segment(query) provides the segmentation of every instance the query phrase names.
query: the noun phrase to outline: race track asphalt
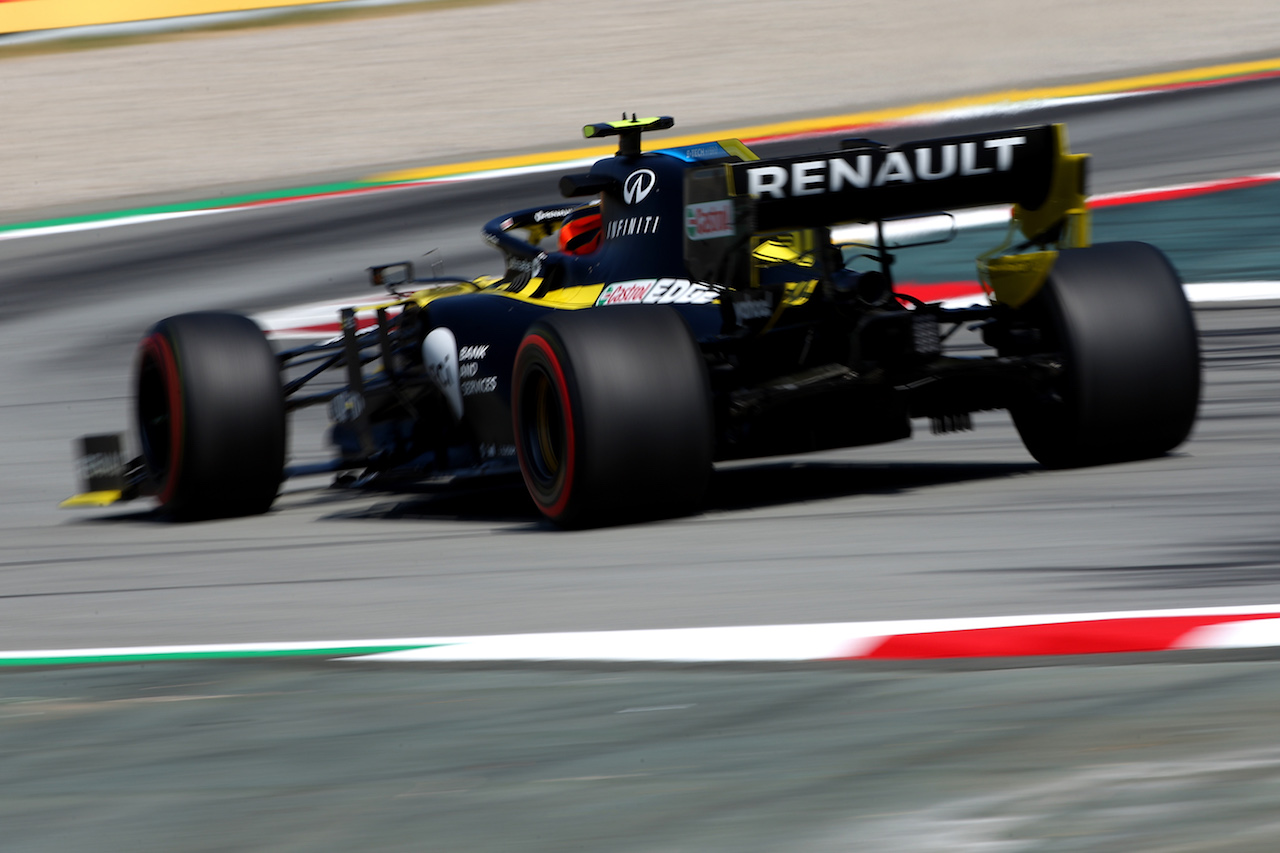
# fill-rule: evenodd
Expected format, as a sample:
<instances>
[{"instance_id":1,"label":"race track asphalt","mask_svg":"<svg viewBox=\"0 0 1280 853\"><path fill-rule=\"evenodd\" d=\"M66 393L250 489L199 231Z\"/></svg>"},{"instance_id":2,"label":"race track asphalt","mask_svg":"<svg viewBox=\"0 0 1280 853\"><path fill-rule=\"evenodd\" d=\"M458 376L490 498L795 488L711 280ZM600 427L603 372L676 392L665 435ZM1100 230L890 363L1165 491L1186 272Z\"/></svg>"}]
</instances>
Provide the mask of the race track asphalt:
<instances>
[{"instance_id":1,"label":"race track asphalt","mask_svg":"<svg viewBox=\"0 0 1280 853\"><path fill-rule=\"evenodd\" d=\"M1165 459L1071 472L1040 471L1002 414L980 416L974 433L723 467L706 514L669 522L570 534L538 521L516 488L453 499L330 491L323 481L291 483L274 512L259 518L174 527L135 507L68 514L52 506L76 488L68 445L80 433L126 428L132 346L151 320L193 307L257 310L360 291L364 267L443 247L449 273L485 272L495 265L475 236L485 218L545 198L554 180L534 175L514 181L427 188L112 230L0 242L0 410L5 489L0 498L0 649L67 648L143 644L335 639L1066 612L1280 602L1280 409L1276 397L1280 308L1266 305L1205 306L1196 312L1206 359L1206 397L1194 439ZM562 671L346 668L339 664L178 664L9 672L0 679L0 825L19 828L13 850L70 849L98 837L101 849L511 849L742 850L795 849L1267 850L1275 843L1274 664L1161 658L1117 666L1091 660L1035 670ZM1261 83L1068 110L1074 148L1096 153L1095 191L1279 170L1280 84ZM1206 253L1231 222L1205 222ZM294 440L299 457L319 453L315 437Z\"/></svg>"},{"instance_id":2,"label":"race track asphalt","mask_svg":"<svg viewBox=\"0 0 1280 853\"><path fill-rule=\"evenodd\" d=\"M0 681L0 811L6 851L420 851L590 851L736 853L882 851L925 853L998 851L1211 851L1259 853L1275 849L1280 757L1273 736L1278 689L1274 661L1179 665L1168 662L973 671L687 670L660 671L343 669L361 664L168 664L6 673Z\"/></svg>"}]
</instances>

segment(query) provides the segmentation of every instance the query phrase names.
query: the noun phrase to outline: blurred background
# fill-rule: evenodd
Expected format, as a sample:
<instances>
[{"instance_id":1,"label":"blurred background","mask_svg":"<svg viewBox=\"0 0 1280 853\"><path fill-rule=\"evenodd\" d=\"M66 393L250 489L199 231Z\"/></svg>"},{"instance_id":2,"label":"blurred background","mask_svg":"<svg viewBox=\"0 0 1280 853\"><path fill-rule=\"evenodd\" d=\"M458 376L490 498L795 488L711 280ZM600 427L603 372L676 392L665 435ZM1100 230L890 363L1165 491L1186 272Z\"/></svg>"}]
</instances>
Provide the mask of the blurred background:
<instances>
[{"instance_id":1,"label":"blurred background","mask_svg":"<svg viewBox=\"0 0 1280 853\"><path fill-rule=\"evenodd\" d=\"M431 665L231 654L226 646L552 632L854 622L1249 606L1280 603L1280 362L1280 242L1280 19L1271 0L1087 0L1067 5L1039 0L458 0L289 4L224 0L0 1L0 528L0 651L44 651L40 665L0 669L0 847L4 850L287 850L934 851L1272 851L1280 842L1279 684L1273 649L1030 658L700 666L582 663ZM890 141L1065 120L1074 150L1090 152L1098 240L1147 239L1171 255L1193 293L1206 369L1201 419L1190 442L1163 460L1051 473L1029 458L1004 412L979 413L973 432L719 468L707 513L692 518L582 532L552 531L516 487L445 498L332 491L323 477L290 482L270 515L192 525L163 524L138 505L68 514L55 504L77 489L70 442L85 433L129 430L134 349L151 322L182 311L212 309L297 317L295 306L365 298L369 265L429 257L455 276L498 272L500 257L478 239L482 223L507 211L557 199L558 164L591 157L580 127L626 113L675 116L675 135L760 137L763 152L823 150L851 131ZM928 285L973 279L973 252L997 242L1003 228L965 231L953 256L933 254L908 274ZM322 456L320 417L296 425L293 459ZM503 169L497 177L383 189L390 181ZM173 648L208 643L202 662Z\"/></svg>"},{"instance_id":2,"label":"blurred background","mask_svg":"<svg viewBox=\"0 0 1280 853\"><path fill-rule=\"evenodd\" d=\"M161 35L133 36L155 24L99 27L76 39L37 40L19 33L0 39L6 77L3 108L0 217L13 222L19 211L68 204L88 206L127 196L175 196L249 185L274 188L312 179L359 176L384 169L579 146L581 125L627 112L675 116L679 132L716 132L775 120L865 111L1270 56L1280 42L1280 20L1267 0L1216 3L1211 14L1194 1L1086 0L1067 8L1047 0L915 0L900 3L830 0L640 0L634 3L593 0L441 1L382 5L335 2L263 17L178 18ZM24 0L0 6L0 29L41 21L41 9L101 17L101 4L63 0ZM121 16L133 8L152 17L181 4L131 0L108 5ZM254 0L197 5L233 7L262 5Z\"/></svg>"}]
</instances>

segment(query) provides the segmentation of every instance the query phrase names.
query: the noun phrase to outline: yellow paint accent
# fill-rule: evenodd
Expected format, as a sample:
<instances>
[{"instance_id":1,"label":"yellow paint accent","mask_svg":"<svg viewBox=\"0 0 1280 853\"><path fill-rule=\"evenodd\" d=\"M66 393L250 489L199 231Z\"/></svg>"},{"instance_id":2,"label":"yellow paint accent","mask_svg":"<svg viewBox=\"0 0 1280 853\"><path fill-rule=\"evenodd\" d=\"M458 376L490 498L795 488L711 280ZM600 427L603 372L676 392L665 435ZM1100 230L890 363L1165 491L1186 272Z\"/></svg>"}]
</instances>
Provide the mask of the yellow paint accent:
<instances>
[{"instance_id":1,"label":"yellow paint accent","mask_svg":"<svg viewBox=\"0 0 1280 853\"><path fill-rule=\"evenodd\" d=\"M101 507L113 504L123 499L123 492L119 490L109 490L83 493L75 495L59 503L59 508Z\"/></svg>"},{"instance_id":2,"label":"yellow paint accent","mask_svg":"<svg viewBox=\"0 0 1280 853\"><path fill-rule=\"evenodd\" d=\"M477 292L482 287L472 283L459 282L454 284L437 285L420 290L411 295L407 300L402 300L391 304L402 304L415 303L420 306L424 306L435 299Z\"/></svg>"},{"instance_id":3,"label":"yellow paint accent","mask_svg":"<svg viewBox=\"0 0 1280 853\"><path fill-rule=\"evenodd\" d=\"M533 304L543 305L564 310L576 310L593 306L603 291L604 283L591 285L568 287L550 291L545 296L535 297L530 294L536 293L542 282L542 278L534 278L520 293L497 290L492 292L504 297Z\"/></svg>"},{"instance_id":4,"label":"yellow paint accent","mask_svg":"<svg viewBox=\"0 0 1280 853\"><path fill-rule=\"evenodd\" d=\"M1058 255L1057 250L1000 256L979 264L980 279L994 301L1015 308L1020 307L1039 291L1043 285Z\"/></svg>"},{"instance_id":5,"label":"yellow paint accent","mask_svg":"<svg viewBox=\"0 0 1280 853\"><path fill-rule=\"evenodd\" d=\"M753 248L752 257L762 266L772 266L782 264L794 264L804 266L813 266L813 257L805 255L804 251L795 245L799 232L791 232L784 235L771 237L764 239Z\"/></svg>"},{"instance_id":6,"label":"yellow paint accent","mask_svg":"<svg viewBox=\"0 0 1280 853\"><path fill-rule=\"evenodd\" d=\"M533 297L541 284L542 278L534 278L518 292L509 292L503 289L508 283L495 276L481 276L470 282L461 282L432 286L415 292L404 298L372 304L351 306L359 315L382 308L389 308L413 304L423 307L438 299L480 292L486 292L524 302L547 305L555 308L571 310L593 306L603 289L604 283L556 289L541 297Z\"/></svg>"},{"instance_id":7,"label":"yellow paint accent","mask_svg":"<svg viewBox=\"0 0 1280 853\"><path fill-rule=\"evenodd\" d=\"M0 3L0 32L16 32L129 22L288 6L317 5L337 0L109 0L11 0Z\"/></svg>"},{"instance_id":8,"label":"yellow paint accent","mask_svg":"<svg viewBox=\"0 0 1280 853\"><path fill-rule=\"evenodd\" d=\"M1049 193L1044 203L1034 211L1015 204L1013 211L1013 217L1025 237L1029 240L1036 238L1064 219L1072 226L1063 237L1062 243L1076 247L1088 245L1088 214L1083 186L1084 172L1089 154L1069 154L1066 126L1060 123L1053 125L1055 133L1055 153Z\"/></svg>"},{"instance_id":9,"label":"yellow paint accent","mask_svg":"<svg viewBox=\"0 0 1280 853\"><path fill-rule=\"evenodd\" d=\"M756 246L752 254L754 262L752 270L753 286L758 286L757 278L761 267L784 263L789 263L799 267L813 267L815 262L814 251L817 246L816 234L811 228L771 238ZM763 335L771 330L779 321L786 309L805 304L812 296L819 282L813 279L785 283L783 294L769 319L757 334Z\"/></svg>"},{"instance_id":10,"label":"yellow paint accent","mask_svg":"<svg viewBox=\"0 0 1280 853\"><path fill-rule=\"evenodd\" d=\"M648 129L655 124L661 121L661 117L654 116L639 119L614 121L583 126L583 134L585 138L594 138L601 135L611 135L607 132L602 133L602 128L610 128L614 130L621 130L633 128Z\"/></svg>"},{"instance_id":11,"label":"yellow paint accent","mask_svg":"<svg viewBox=\"0 0 1280 853\"><path fill-rule=\"evenodd\" d=\"M790 282L786 285L783 303L786 307L793 307L807 303L813 295L819 283L817 279L806 281Z\"/></svg>"},{"instance_id":12,"label":"yellow paint accent","mask_svg":"<svg viewBox=\"0 0 1280 853\"><path fill-rule=\"evenodd\" d=\"M732 137L749 141L769 137L817 133L904 120L928 114L988 105L1115 93L1206 80L1227 78L1280 70L1280 57L1263 60L1216 65L1088 83L1029 89L1016 89L901 107L742 127L722 132L693 135L661 136L661 148L673 148L705 142L712 136ZM609 156L614 152L612 146L573 149L464 162L384 173L364 178L368 182L404 182Z\"/></svg>"},{"instance_id":13,"label":"yellow paint accent","mask_svg":"<svg viewBox=\"0 0 1280 853\"><path fill-rule=\"evenodd\" d=\"M418 181L451 176L565 162L579 160L608 157L614 153L615 146L597 146L537 154L508 156L504 157L381 173L363 178L363 182L380 183Z\"/></svg>"},{"instance_id":14,"label":"yellow paint accent","mask_svg":"<svg viewBox=\"0 0 1280 853\"><path fill-rule=\"evenodd\" d=\"M761 159L737 138L729 138L727 139L720 139L716 142L728 153L736 156L743 161L753 161Z\"/></svg>"}]
</instances>

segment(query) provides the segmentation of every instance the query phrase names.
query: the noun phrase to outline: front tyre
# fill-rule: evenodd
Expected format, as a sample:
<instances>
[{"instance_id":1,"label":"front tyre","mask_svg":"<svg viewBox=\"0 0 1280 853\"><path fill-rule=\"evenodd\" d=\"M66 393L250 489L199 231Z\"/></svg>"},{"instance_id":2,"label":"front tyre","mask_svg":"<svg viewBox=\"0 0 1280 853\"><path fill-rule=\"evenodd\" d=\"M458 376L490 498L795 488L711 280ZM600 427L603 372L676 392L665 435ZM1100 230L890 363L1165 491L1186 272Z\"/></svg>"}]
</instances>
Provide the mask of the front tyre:
<instances>
[{"instance_id":1,"label":"front tyre","mask_svg":"<svg viewBox=\"0 0 1280 853\"><path fill-rule=\"evenodd\" d=\"M549 315L529 328L518 351L513 372L512 409L518 458L526 486L537 507L548 518L561 526L589 526L687 514L698 510L704 498L712 465L713 425L710 390L704 360L685 322L674 309L656 306L615 306Z\"/></svg>"},{"instance_id":2,"label":"front tyre","mask_svg":"<svg viewBox=\"0 0 1280 853\"><path fill-rule=\"evenodd\" d=\"M283 478L286 427L284 402L277 360L261 330L248 318L235 314L206 312L173 316L155 324L140 344L136 378L136 418L146 466L164 512L182 521L259 514L269 510Z\"/></svg>"},{"instance_id":3,"label":"front tyre","mask_svg":"<svg viewBox=\"0 0 1280 853\"><path fill-rule=\"evenodd\" d=\"M1159 250L1145 243L1125 242L1061 251L1041 292L1019 312L1020 319L1040 332L1040 352L1056 352L1061 358L1061 374L1033 398L1011 408L1012 417L1029 452L1046 467L1065 468L1154 457L1168 452L1186 440L1194 424L1200 397L1200 359L1194 319L1175 270Z\"/></svg>"}]
</instances>

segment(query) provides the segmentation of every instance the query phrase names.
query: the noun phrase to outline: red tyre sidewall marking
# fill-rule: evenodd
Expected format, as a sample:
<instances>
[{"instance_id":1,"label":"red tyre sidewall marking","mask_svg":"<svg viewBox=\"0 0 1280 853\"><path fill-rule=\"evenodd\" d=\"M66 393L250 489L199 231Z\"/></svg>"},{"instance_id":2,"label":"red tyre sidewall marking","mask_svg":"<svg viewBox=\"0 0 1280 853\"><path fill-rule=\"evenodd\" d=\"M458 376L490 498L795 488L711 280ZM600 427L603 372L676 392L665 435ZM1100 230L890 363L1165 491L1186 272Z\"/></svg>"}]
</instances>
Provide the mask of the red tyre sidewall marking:
<instances>
[{"instance_id":1,"label":"red tyre sidewall marking","mask_svg":"<svg viewBox=\"0 0 1280 853\"><path fill-rule=\"evenodd\" d=\"M157 332L148 336L143 343L143 350L158 362L164 376L170 423L170 443L168 464L163 489L159 497L160 504L166 504L173 498L183 453L182 441L183 431L183 404L177 359L169 342L161 333Z\"/></svg>"},{"instance_id":2,"label":"red tyre sidewall marking","mask_svg":"<svg viewBox=\"0 0 1280 853\"><path fill-rule=\"evenodd\" d=\"M571 496L576 455L574 422L567 389L566 379L558 357L550 343L540 335L530 334L522 343L516 357L517 365L527 347L532 347L542 352L552 368L564 418L566 433L566 458L564 468L563 488L558 499L549 506L542 503L529 473L529 466L524 456L519 422L521 385L518 377L513 381L514 397L512 409L518 459L528 490L549 518L557 519L563 513Z\"/></svg>"}]
</instances>

